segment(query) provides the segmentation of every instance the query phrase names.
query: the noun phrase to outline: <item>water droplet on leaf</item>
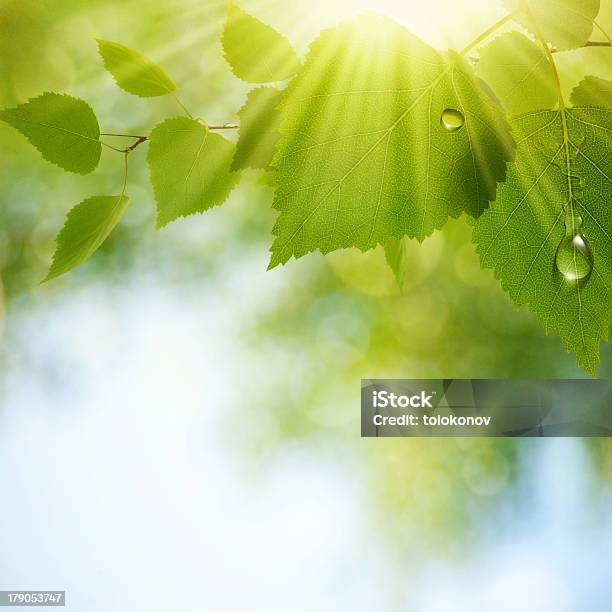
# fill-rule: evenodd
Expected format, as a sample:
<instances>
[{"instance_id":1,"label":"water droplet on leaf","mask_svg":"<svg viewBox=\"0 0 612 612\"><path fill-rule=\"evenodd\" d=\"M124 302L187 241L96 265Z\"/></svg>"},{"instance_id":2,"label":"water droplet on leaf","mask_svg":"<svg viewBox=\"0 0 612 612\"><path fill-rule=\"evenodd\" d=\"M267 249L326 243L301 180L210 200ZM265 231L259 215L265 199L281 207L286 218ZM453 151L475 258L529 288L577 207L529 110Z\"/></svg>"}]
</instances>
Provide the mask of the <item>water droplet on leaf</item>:
<instances>
[{"instance_id":1,"label":"water droplet on leaf","mask_svg":"<svg viewBox=\"0 0 612 612\"><path fill-rule=\"evenodd\" d=\"M465 122L465 118L462 112L455 108L447 108L442 112L440 122L442 127L447 130L452 132L457 131L462 128Z\"/></svg>"},{"instance_id":2,"label":"water droplet on leaf","mask_svg":"<svg viewBox=\"0 0 612 612\"><path fill-rule=\"evenodd\" d=\"M582 220L578 214L568 210L565 223L566 227L566 235L558 246L555 258L556 267L566 280L573 281L580 281L586 279L591 273L593 266L593 254L590 246L587 240L581 232Z\"/></svg>"}]
</instances>

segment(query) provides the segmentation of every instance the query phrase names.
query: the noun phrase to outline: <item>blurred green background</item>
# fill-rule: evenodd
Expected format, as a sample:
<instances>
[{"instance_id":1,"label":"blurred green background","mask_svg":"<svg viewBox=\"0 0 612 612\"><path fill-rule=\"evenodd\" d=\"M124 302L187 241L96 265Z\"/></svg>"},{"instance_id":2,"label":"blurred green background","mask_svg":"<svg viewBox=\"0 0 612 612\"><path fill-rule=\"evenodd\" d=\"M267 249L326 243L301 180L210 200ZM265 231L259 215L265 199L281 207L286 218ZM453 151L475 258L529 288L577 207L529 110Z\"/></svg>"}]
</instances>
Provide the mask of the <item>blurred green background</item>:
<instances>
[{"instance_id":1,"label":"blurred green background","mask_svg":"<svg viewBox=\"0 0 612 612\"><path fill-rule=\"evenodd\" d=\"M89 195L118 192L122 182L121 157L105 149L98 172L86 177L71 175L44 161L18 132L0 122L0 279L2 287L0 373L0 439L5 448L0 483L21 483L0 512L0 533L11 550L0 564L0 589L8 577L36 589L50 567L59 567L58 580L74 579L73 590L115 588L98 578L114 564L115 549L95 555L103 573L81 574L52 546L24 548L44 561L34 563L14 552L17 543L7 532L28 533L30 518L31 486L50 477L61 489L79 481L71 469L84 458L73 449L84 432L70 423L91 416L88 402L100 392L107 401L94 416L106 436L125 419L146 438L155 425L181 423L190 435L208 428L201 414L220 411L212 436L226 459L214 488L243 491L248 500L253 483L262 490L271 470L296 461L295 479L341 471L319 503L343 502L332 531L356 514L370 543L334 560L335 585L311 575L312 590L347 600L356 582L374 580L378 573L360 574L357 559L380 553L385 588L372 584L374 600L355 595L354 610L373 600L387 610L530 609L535 604L505 597L472 601L456 581L446 592L422 572L486 581L490 559L510 559L500 571L500 593L512 592L525 581L542 596L534 610L603 610L611 589L603 576L578 574L578 583L566 584L571 558L586 552L571 538L556 552L569 562L558 569L546 554L531 574L504 582L513 566L513 532L527 542L531 528L539 532L538 550L570 529L581 529L596 541L610 542L608 482L612 471L612 446L605 440L360 440L359 435L359 378L586 378L556 336L547 336L527 309L516 310L489 270L480 270L466 219L455 220L422 244L410 245L410 272L405 293L401 295L379 249L366 254L347 250L323 257L318 253L265 273L273 223L272 191L256 172L247 173L225 206L175 223L158 233L154 229L154 205L143 145L132 155L128 188L131 204L123 221L98 254L76 271L41 287L66 211ZM0 107L10 106L46 91L67 92L86 100L96 110L103 132L148 133L157 122L181 112L172 99L141 100L118 89L102 67L94 38L118 41L146 53L163 66L179 86L179 96L192 113L211 123L233 122L249 91L225 65L219 40L227 3L214 1L0 0ZM286 33L301 54L319 30L364 10L384 11L435 46L462 46L504 14L501 2L348 2L248 1L242 7ZM557 54L567 90L588 73L611 78L610 48ZM113 492L112 479L142 451L137 440L126 446L122 462L110 461L106 497L125 507L136 503L137 490ZM47 447L44 427L20 447L9 442L42 415L50 430L66 427L64 451ZM98 494L87 489L57 497L47 490L41 514L58 503L69 515L79 507L98 515L82 500ZM176 468L196 471L190 485L215 502L208 473L195 452ZM111 441L86 429L96 453L87 460L94 473L113 454ZM106 604L79 594L82 610L154 610L156 603ZM561 504L580 503L578 514L561 515L546 528L563 482L554 466L571 480ZM163 490L144 488L153 508L167 494L176 473L156 474ZM241 547L230 539L201 549L223 562ZM88 558L109 534L92 524L87 547L71 544ZM196 582L202 578L190 560L173 549L178 568ZM184 518L181 511L157 527L155 509L150 530L171 533ZM612 349L605 343L599 377L612 374ZM263 557L270 539L286 537L270 525L266 541L253 544ZM222 382L233 390L211 404L208 392ZM296 482L288 474L278 497L295 495ZM194 327L173 336L170 332L182 317ZM276 609L276 603L255 598L254 609ZM342 487L345 467L359 494ZM36 462L36 457L58 457L70 450L64 462ZM146 450L165 458L168 447L151 444ZM303 517L285 527L291 535L301 532ZM184 364L200 357L208 365L200 371ZM180 537L197 541L197 531L185 527ZM258 519L246 517L249 532L258 530ZM160 391L156 400L142 391L147 385ZM195 450L204 445L204 434L190 442ZM214 609L236 609L224 598ZM294 549L277 561L292 564ZM319 609L338 609L323 597ZM24 385L40 390L25 396ZM592 600L582 608L589 586Z\"/></svg>"}]
</instances>

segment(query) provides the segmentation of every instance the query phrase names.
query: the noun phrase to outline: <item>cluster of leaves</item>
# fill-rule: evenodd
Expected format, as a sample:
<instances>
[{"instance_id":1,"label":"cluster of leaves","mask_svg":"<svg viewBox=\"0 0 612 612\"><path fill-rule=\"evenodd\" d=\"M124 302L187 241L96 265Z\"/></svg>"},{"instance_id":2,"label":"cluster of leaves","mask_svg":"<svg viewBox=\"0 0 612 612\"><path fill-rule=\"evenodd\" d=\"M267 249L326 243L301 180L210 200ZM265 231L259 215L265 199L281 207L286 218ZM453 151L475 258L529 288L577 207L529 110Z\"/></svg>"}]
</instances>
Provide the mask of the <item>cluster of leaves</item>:
<instances>
[{"instance_id":1,"label":"cluster of leaves","mask_svg":"<svg viewBox=\"0 0 612 612\"><path fill-rule=\"evenodd\" d=\"M527 304L547 330L555 330L583 367L593 374L612 319L612 222L607 208L612 199L612 83L593 77L584 78L567 102L563 99L553 53L587 45L599 10L599 0L505 0L509 14L460 53L437 51L388 18L367 15L321 32L302 62L285 36L231 4L222 37L225 56L235 76L255 85L239 113L239 123L212 127L183 108L185 115L166 119L146 135L134 135L125 150L104 143L96 116L86 101L50 92L11 109L0 111L0 118L19 129L47 160L71 172L87 174L97 167L103 145L124 155L125 175L120 196L94 196L76 205L68 214L47 279L63 274L88 258L118 224L128 204L126 190L129 153L148 141L147 160L157 205L157 227L223 203L246 168L264 170L275 187L274 208L279 211L269 268L319 249L322 253L353 246L365 251L381 244L402 289L407 278L406 239L424 240L449 219L465 214L474 219L473 237L483 266L492 269L517 305ZM139 97L175 95L176 85L163 69L142 54L115 42L98 40L100 55L120 88ZM588 245L589 273L571 281L556 269L556 253L567 232L569 221ZM512 19L529 32L512 31L498 36L485 47L480 44ZM238 128L237 146L217 132ZM478 58L468 56L476 48Z\"/></svg>"}]
</instances>

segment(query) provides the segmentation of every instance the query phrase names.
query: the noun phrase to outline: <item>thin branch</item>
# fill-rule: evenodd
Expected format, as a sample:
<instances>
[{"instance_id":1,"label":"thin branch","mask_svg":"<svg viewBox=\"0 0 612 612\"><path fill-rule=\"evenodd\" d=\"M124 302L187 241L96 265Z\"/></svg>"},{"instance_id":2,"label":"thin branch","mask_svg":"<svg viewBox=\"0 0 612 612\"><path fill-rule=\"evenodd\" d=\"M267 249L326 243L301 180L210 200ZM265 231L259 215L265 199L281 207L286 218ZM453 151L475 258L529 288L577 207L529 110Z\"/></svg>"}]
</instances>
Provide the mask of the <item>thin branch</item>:
<instances>
[{"instance_id":1,"label":"thin branch","mask_svg":"<svg viewBox=\"0 0 612 612\"><path fill-rule=\"evenodd\" d=\"M583 46L578 48L595 48L608 47L612 47L611 43L604 41L587 41ZM553 46L551 46L550 50L552 54L562 52L565 50L560 50Z\"/></svg>"},{"instance_id":2,"label":"thin branch","mask_svg":"<svg viewBox=\"0 0 612 612\"><path fill-rule=\"evenodd\" d=\"M132 151L137 147L144 142L148 140L148 137L144 136L138 137L138 140L133 144L125 149L125 152L128 153Z\"/></svg>"},{"instance_id":3,"label":"thin branch","mask_svg":"<svg viewBox=\"0 0 612 612\"><path fill-rule=\"evenodd\" d=\"M498 21L480 35L465 47L460 53L460 55L464 56L494 33L500 28L507 23L514 17L514 13L510 13Z\"/></svg>"},{"instance_id":4,"label":"thin branch","mask_svg":"<svg viewBox=\"0 0 612 612\"><path fill-rule=\"evenodd\" d=\"M130 138L136 140L133 144L123 149L117 148L107 143L101 141L101 144L119 153L126 154L131 152L144 142L148 141L150 137L143 135L136 135L113 133L101 133L102 136ZM240 128L239 124L233 123L227 123L222 125L207 125L208 129L212 131L221 130L232 130ZM198 120L205 125L205 122Z\"/></svg>"},{"instance_id":5,"label":"thin branch","mask_svg":"<svg viewBox=\"0 0 612 612\"><path fill-rule=\"evenodd\" d=\"M123 154L127 154L136 149L139 145L148 140L148 136L134 136L118 134L110 133L100 134L103 136L109 136L120 137L135 138L136 142L126 148L120 149L101 141L101 144L115 151Z\"/></svg>"},{"instance_id":6,"label":"thin branch","mask_svg":"<svg viewBox=\"0 0 612 612\"><path fill-rule=\"evenodd\" d=\"M595 48L608 47L612 47L611 43L603 41L587 41L582 48ZM553 46L552 45L549 49L552 54L563 52L563 50L560 50Z\"/></svg>"},{"instance_id":7,"label":"thin branch","mask_svg":"<svg viewBox=\"0 0 612 612\"><path fill-rule=\"evenodd\" d=\"M585 47L612 47L612 42L608 41L588 41L585 45Z\"/></svg>"}]
</instances>

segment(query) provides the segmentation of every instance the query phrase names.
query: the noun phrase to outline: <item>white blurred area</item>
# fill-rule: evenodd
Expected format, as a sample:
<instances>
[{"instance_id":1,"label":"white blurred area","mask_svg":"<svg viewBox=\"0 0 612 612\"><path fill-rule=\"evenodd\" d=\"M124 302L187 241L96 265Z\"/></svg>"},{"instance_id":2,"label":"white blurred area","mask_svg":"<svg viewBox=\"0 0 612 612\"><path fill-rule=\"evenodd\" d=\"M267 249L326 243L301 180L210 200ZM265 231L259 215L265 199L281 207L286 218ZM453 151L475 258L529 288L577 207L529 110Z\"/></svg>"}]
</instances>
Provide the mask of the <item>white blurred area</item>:
<instances>
[{"instance_id":1,"label":"white blurred area","mask_svg":"<svg viewBox=\"0 0 612 612\"><path fill-rule=\"evenodd\" d=\"M381 560L371 549L357 509L361 492L350 465L305 455L299 447L284 454L283 461L259 474L249 473L248 458L237 452L226 420L229 414L242 414L246 423L233 425L238 431L257 418L257 405L252 403L252 359L239 342L240 332L257 310L258 300L271 298L278 275L266 275L261 260L235 282L211 284L189 294L145 281L115 292L93 285L65 293L63 298L8 321L11 332L8 373L3 382L0 409L0 589L66 589L69 610L88 612L191 610L332 610L339 596L353 610L370 610L376 601ZM238 401L241 411L230 409Z\"/></svg>"},{"instance_id":2,"label":"white blurred area","mask_svg":"<svg viewBox=\"0 0 612 612\"><path fill-rule=\"evenodd\" d=\"M277 292L283 275L266 274L258 257L244 263L242 274L191 289L162 286L152 276L113 290L91 284L65 292L53 302L9 318L8 361L0 411L0 589L66 589L68 609L77 612L160 612L169 610L272 611L398 610L409 612L550 612L607 611L610 592L608 552L612 543L609 514L595 527L587 527L587 456L577 440L526 441L524 475L509 500L507 515L482 519L494 524L493 537L475 541L463 563L420 563L420 550L410 551L416 573L404 576L369 519L369 503L356 454L320 452L296 441L277 454L275 464L254 471L231 433L240 423L227 424L228 417L258 418L252 387L265 370L266 352L251 353L239 339L250 318ZM272 380L281 373L273 367L266 374Z\"/></svg>"},{"instance_id":3,"label":"white blurred area","mask_svg":"<svg viewBox=\"0 0 612 612\"><path fill-rule=\"evenodd\" d=\"M495 531L478 553L474 554L458 567L434 563L423 573L417 598L407 605L405 610L420 612L579 612L584 610L607 612L612 594L610 575L609 552L612 546L612 523L609 510L612 501L609 493L601 491L601 485L593 478L591 459L579 439L551 438L523 440L524 452L521 458L521 478L502 514L492 519Z\"/></svg>"}]
</instances>

